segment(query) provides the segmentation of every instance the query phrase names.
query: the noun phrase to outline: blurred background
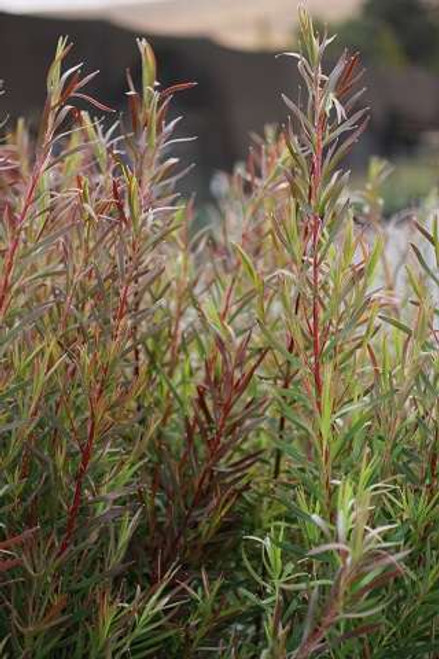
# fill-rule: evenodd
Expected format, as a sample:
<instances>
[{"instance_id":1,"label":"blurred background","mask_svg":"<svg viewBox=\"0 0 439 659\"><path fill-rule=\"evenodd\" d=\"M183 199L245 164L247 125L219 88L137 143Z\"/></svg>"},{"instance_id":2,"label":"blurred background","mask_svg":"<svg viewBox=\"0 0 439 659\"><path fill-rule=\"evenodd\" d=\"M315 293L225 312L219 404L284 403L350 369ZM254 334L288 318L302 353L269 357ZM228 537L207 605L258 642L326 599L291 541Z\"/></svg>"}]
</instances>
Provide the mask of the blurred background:
<instances>
[{"instance_id":1,"label":"blurred background","mask_svg":"<svg viewBox=\"0 0 439 659\"><path fill-rule=\"evenodd\" d=\"M198 81L198 87L178 96L176 112L185 116L182 126L183 134L199 136L197 140L180 148L183 161L197 163L185 185L187 190L195 189L201 205L211 199L218 171L231 171L235 163L245 158L249 147L251 133L263 134L264 124L281 124L289 114L281 99L281 91L297 99L299 81L294 60L274 57L276 53L296 48L297 0L0 0L0 73L6 92L0 99L0 114L9 114L9 125L20 115L35 123L44 101L46 72L59 35L68 34L76 46L69 57L72 63L84 61L86 70L101 69L91 90L100 100L119 110L125 108L126 68L130 69L134 78L140 73L134 36L147 36L155 49L159 65L159 80L165 85L186 81ZM439 0L308 0L307 5L317 22L338 34L330 55L334 60L344 46L361 52L366 71L364 80L372 116L369 129L349 161L355 177L361 177L371 156L376 155L389 159L397 167L385 190L387 211L393 212L413 203L437 184L439 144Z\"/></svg>"}]
</instances>

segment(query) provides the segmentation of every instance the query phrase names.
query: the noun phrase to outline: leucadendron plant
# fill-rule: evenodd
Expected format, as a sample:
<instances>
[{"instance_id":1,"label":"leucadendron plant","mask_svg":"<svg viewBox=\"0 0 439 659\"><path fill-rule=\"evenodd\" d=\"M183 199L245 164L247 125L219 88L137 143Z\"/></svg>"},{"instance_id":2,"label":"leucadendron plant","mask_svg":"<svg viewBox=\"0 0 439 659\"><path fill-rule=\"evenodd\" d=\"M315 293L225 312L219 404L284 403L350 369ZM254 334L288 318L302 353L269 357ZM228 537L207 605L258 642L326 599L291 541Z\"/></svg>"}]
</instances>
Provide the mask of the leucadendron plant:
<instances>
[{"instance_id":1,"label":"leucadendron plant","mask_svg":"<svg viewBox=\"0 0 439 659\"><path fill-rule=\"evenodd\" d=\"M387 168L375 160L364 191L352 191L343 160L366 127L369 110L363 108L359 56L345 53L331 70L324 57L331 38L317 33L307 12L300 8L300 51L286 54L304 78L300 104L284 98L290 118L285 129L268 128L229 181L212 224L196 233L193 202L178 195L178 182L187 170L178 157L179 134L171 100L176 93L190 93L191 83L162 88L154 55L147 41L138 40L142 74L139 88L128 73L127 110L121 119L86 92L92 75L65 64L72 46L61 38L47 78L47 97L37 136L21 120L3 135L0 154L0 653L5 659L189 657L262 658L266 659L436 657L439 651L436 627L439 607L438 376L437 288L439 284L439 230L431 209L412 220L417 234L405 272L406 290L400 296L386 248L380 189Z\"/></svg>"}]
</instances>

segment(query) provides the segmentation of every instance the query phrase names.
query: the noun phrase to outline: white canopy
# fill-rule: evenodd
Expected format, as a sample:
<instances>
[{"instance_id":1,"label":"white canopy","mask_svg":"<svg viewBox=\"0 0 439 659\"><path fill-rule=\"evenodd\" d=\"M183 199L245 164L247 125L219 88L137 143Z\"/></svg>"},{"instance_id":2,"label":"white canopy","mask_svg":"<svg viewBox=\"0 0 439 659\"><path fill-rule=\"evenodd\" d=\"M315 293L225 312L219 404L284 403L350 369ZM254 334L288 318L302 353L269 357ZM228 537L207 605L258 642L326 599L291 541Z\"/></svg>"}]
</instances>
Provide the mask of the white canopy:
<instances>
[{"instance_id":1,"label":"white canopy","mask_svg":"<svg viewBox=\"0 0 439 659\"><path fill-rule=\"evenodd\" d=\"M298 0L0 0L0 9L17 13L35 13L55 16L106 19L129 28L138 33L147 33L200 36L207 36L229 45L241 47L281 47L290 41L297 15L296 6ZM332 20L351 14L360 6L362 0L308 0L306 4L310 11L323 19Z\"/></svg>"}]
</instances>

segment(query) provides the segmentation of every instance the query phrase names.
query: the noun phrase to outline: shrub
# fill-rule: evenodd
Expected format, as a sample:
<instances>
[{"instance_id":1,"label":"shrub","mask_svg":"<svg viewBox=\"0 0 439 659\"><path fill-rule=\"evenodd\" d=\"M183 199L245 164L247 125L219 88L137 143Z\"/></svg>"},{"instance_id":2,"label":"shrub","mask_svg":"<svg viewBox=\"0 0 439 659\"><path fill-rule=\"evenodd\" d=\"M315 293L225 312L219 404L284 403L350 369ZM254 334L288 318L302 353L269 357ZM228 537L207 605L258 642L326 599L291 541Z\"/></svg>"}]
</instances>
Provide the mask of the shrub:
<instances>
[{"instance_id":1,"label":"shrub","mask_svg":"<svg viewBox=\"0 0 439 659\"><path fill-rule=\"evenodd\" d=\"M437 8L428 0L364 0L358 17L354 17L340 23L335 28L342 42L355 49L361 48L363 56L375 65L400 66L418 66L437 72L439 26Z\"/></svg>"},{"instance_id":2,"label":"shrub","mask_svg":"<svg viewBox=\"0 0 439 659\"><path fill-rule=\"evenodd\" d=\"M177 195L178 159L172 156L177 120L168 116L172 96L191 85L162 89L156 82L156 64L150 46L141 39L142 85L138 92L128 74L128 117L125 124L97 121L79 107L84 101L101 110L108 110L83 91L91 76L63 66L70 47L62 38L48 75L46 104L35 140L20 121L1 146L0 328L1 537L0 541L1 647L4 657L296 657L437 657L438 561L438 338L431 287L438 285L439 238L437 221L416 224L424 247L414 246L406 296L397 297L380 238L367 242L355 219L369 226L380 226L382 168L372 168L369 185L353 197L342 159L359 138L367 120L367 109L358 108L359 58L345 53L327 75L322 61L329 39L317 34L307 13L300 9L301 51L296 57L308 98L300 106L284 98L292 116L288 128L257 140L246 165L234 174L214 225L194 235L192 206ZM381 268L387 277L383 286L375 284Z\"/></svg>"}]
</instances>

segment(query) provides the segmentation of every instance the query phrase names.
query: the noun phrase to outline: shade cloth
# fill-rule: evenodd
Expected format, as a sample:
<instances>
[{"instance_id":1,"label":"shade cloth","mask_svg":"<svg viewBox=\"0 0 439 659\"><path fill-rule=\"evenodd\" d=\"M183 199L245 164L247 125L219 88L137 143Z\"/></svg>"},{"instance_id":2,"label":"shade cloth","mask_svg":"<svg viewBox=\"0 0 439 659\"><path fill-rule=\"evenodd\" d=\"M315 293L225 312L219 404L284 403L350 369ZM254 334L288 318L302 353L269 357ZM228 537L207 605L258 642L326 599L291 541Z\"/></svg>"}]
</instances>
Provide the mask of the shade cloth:
<instances>
[{"instance_id":1,"label":"shade cloth","mask_svg":"<svg viewBox=\"0 0 439 659\"><path fill-rule=\"evenodd\" d=\"M0 0L0 9L17 12L35 13L56 16L106 19L140 33L149 33L185 36L206 36L228 45L243 48L265 48L279 47L290 42L297 17L297 0L69 0ZM361 4L361 0L309 0L305 3L311 12L326 20L335 20L353 13Z\"/></svg>"}]
</instances>

